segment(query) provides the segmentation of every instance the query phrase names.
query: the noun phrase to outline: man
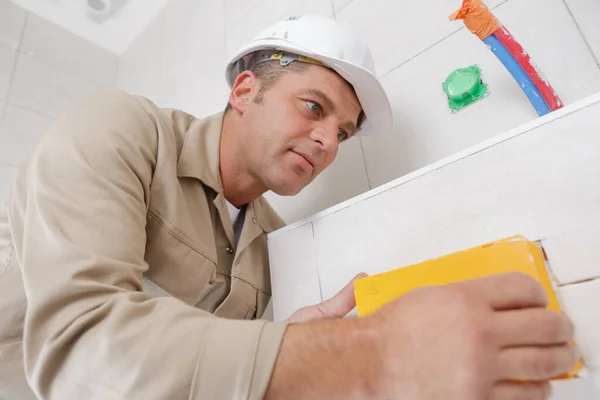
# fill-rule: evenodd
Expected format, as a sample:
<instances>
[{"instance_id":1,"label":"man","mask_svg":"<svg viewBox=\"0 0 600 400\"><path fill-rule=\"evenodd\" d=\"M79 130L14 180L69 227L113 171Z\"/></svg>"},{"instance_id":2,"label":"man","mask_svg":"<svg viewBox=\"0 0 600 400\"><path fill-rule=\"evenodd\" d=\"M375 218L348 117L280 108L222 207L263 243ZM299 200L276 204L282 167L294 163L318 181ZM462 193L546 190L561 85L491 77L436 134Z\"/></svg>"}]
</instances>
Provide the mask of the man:
<instances>
[{"instance_id":1,"label":"man","mask_svg":"<svg viewBox=\"0 0 600 400\"><path fill-rule=\"evenodd\" d=\"M96 95L58 121L41 142L29 161L20 167L5 213L0 216L0 399L280 399L384 398L419 399L542 399L548 395L548 379L569 369L577 358L568 342L574 332L564 316L546 310L543 289L528 277L511 274L441 287L415 290L365 319L341 318L354 307L351 283L331 300L299 310L284 323L250 321L261 316L271 296L265 235L283 224L261 196L267 189L286 196L298 193L334 160L339 145L360 130L389 131L392 114L384 92L375 78L369 49L336 21L310 16L289 19L269 28L236 54L226 70L231 89L227 111L201 120L177 110L161 110L148 100L118 92Z\"/></svg>"}]
</instances>

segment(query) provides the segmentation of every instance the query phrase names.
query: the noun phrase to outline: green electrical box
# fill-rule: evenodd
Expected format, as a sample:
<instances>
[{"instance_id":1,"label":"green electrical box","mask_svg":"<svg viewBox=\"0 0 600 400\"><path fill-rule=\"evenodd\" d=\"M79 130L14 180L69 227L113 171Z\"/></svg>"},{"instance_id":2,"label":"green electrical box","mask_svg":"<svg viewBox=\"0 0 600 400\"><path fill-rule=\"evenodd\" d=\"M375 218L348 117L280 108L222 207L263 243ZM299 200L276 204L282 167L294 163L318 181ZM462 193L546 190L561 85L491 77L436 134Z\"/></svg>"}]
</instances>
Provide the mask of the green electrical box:
<instances>
[{"instance_id":1,"label":"green electrical box","mask_svg":"<svg viewBox=\"0 0 600 400\"><path fill-rule=\"evenodd\" d=\"M485 97L489 94L488 85L483 82L481 75L481 71L478 66L474 65L466 68L461 68L456 70L449 74L443 84L443 89L447 97L450 109L454 112L458 111L476 102Z\"/></svg>"}]
</instances>

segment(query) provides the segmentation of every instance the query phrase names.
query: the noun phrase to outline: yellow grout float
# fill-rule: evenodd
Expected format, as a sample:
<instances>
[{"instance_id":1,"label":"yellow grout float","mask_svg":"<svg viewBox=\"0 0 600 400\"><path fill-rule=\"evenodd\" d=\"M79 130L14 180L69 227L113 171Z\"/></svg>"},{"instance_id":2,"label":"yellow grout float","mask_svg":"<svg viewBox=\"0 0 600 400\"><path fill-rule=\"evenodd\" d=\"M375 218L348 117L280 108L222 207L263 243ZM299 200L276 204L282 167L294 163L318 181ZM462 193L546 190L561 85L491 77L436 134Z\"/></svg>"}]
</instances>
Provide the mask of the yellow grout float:
<instances>
[{"instance_id":1,"label":"yellow grout float","mask_svg":"<svg viewBox=\"0 0 600 400\"><path fill-rule=\"evenodd\" d=\"M548 261L540 244L529 240L521 235L507 238L403 268L397 269L357 280L354 285L357 307L359 316L365 316L377 310L384 305L412 290L424 286L443 285L465 280L478 278L494 274L513 272L522 272L536 279L544 288L548 296L548 309L560 312L561 308L556 291L556 284L551 272ZM577 377L583 366L580 361L569 373L554 379L565 379Z\"/></svg>"}]
</instances>

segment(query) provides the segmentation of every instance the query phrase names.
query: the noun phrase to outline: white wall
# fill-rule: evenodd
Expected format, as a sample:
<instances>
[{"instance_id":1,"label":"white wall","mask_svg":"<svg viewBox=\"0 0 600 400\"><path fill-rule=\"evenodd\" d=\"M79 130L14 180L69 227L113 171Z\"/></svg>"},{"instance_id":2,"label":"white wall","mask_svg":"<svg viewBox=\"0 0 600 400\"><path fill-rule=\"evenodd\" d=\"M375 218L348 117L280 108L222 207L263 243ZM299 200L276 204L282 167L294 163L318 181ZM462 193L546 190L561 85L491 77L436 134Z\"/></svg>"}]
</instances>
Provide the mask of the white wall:
<instances>
[{"instance_id":1,"label":"white wall","mask_svg":"<svg viewBox=\"0 0 600 400\"><path fill-rule=\"evenodd\" d=\"M118 58L113 54L86 41L6 0L0 0L0 203L4 201L18 163L29 155L42 135L56 118L93 91L106 87L112 87L116 85Z\"/></svg>"},{"instance_id":2,"label":"white wall","mask_svg":"<svg viewBox=\"0 0 600 400\"><path fill-rule=\"evenodd\" d=\"M374 48L382 81L391 99L397 118L395 134L387 137L362 139L370 182L375 187L478 142L537 117L536 113L514 80L488 49L459 22L452 23L445 20L458 3L445 0L432 0L425 4L439 11L431 17L417 7L411 12L403 13L399 3L391 1L380 1L382 8L367 7L361 0L356 0L338 13L338 18L350 23L366 36ZM487 3L496 6L494 13L516 37L537 63L564 102L568 104L600 90L600 73L597 58L590 50L575 20L571 15L563 0L494 0ZM440 84L453 69L473 64L480 65L491 92L488 98L456 114L451 114L445 104ZM600 3L581 0L569 0L567 4L573 4L600 17ZM379 32L368 21L376 20L384 27L391 27L385 33L390 40L381 44ZM600 39L589 36L588 41L600 47ZM585 19L581 19L580 24L596 31Z\"/></svg>"},{"instance_id":3,"label":"white wall","mask_svg":"<svg viewBox=\"0 0 600 400\"><path fill-rule=\"evenodd\" d=\"M503 67L478 39L467 31L460 22L449 22L446 17L460 5L461 1L433 0L426 2L401 2L390 0L295 0L291 1L265 0L227 0L220 2L205 0L172 0L122 57L119 72L119 86L127 90L146 95L161 105L181 108L200 116L221 110L226 102L228 90L225 84L223 71L227 58L240 45L269 24L289 15L315 13L334 17L355 27L372 46L379 75L391 99L397 120L394 132L386 137L354 139L343 145L337 160L328 170L298 196L286 199L268 193L268 198L286 221L291 222L338 203L537 117L527 99ZM567 105L600 90L600 34L596 24L600 9L600 3L587 0L488 0L489 6L529 52ZM480 65L492 93L488 98L456 114L450 114L440 84L453 69L472 64Z\"/></svg>"},{"instance_id":4,"label":"white wall","mask_svg":"<svg viewBox=\"0 0 600 400\"><path fill-rule=\"evenodd\" d=\"M168 0L110 0L109 4L113 4L114 10L104 15L97 15L90 11L85 0L11 0L16 4L48 21L64 28L68 31L116 54L120 54L125 51L145 26L153 20Z\"/></svg>"},{"instance_id":5,"label":"white wall","mask_svg":"<svg viewBox=\"0 0 600 400\"><path fill-rule=\"evenodd\" d=\"M151 22L127 51L122 55L119 66L118 83L119 87L132 93L145 95L161 106L179 108L197 115L205 115L222 109L226 106L228 92L224 77L224 67L227 55L225 47L224 6L221 2L206 0L171 0L155 20Z\"/></svg>"},{"instance_id":6,"label":"white wall","mask_svg":"<svg viewBox=\"0 0 600 400\"><path fill-rule=\"evenodd\" d=\"M562 307L575 325L575 339L590 375L596 382L596 388L591 379L555 382L553 400L591 400L600 398L600 324L597 307L600 301L600 255L597 250L600 239L600 188L597 184L600 168L597 151L600 146L600 92L553 114L518 127L389 183L306 220L271 233L268 238L273 292L274 319L283 321L297 309L331 297L360 271L371 275L400 268L515 235L523 235L532 241L540 240L548 257Z\"/></svg>"}]
</instances>

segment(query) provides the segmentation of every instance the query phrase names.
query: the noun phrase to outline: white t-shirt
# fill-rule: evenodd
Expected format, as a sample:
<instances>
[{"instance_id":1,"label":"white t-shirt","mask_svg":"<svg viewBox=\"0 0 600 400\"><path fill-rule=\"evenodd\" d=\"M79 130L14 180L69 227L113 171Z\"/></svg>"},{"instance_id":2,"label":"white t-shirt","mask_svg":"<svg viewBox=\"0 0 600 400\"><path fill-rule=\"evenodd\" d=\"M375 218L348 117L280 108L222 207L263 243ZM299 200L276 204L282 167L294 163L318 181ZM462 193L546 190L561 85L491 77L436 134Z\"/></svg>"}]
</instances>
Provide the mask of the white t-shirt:
<instances>
[{"instance_id":1,"label":"white t-shirt","mask_svg":"<svg viewBox=\"0 0 600 400\"><path fill-rule=\"evenodd\" d=\"M244 220L236 221L240 218L245 218L245 212L240 216L241 209L236 207L228 201L226 199L226 203L233 229L236 242L235 244L237 247L237 242L239 239L244 224Z\"/></svg>"},{"instance_id":2,"label":"white t-shirt","mask_svg":"<svg viewBox=\"0 0 600 400\"><path fill-rule=\"evenodd\" d=\"M232 227L235 227L235 224L241 210L226 200L226 203L230 217L231 223L232 223Z\"/></svg>"}]
</instances>

